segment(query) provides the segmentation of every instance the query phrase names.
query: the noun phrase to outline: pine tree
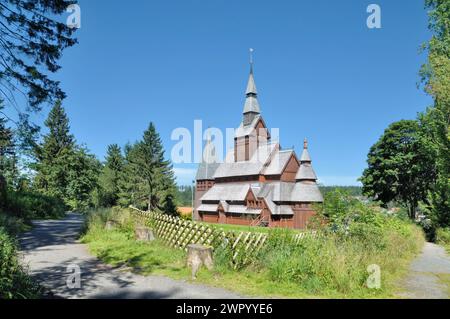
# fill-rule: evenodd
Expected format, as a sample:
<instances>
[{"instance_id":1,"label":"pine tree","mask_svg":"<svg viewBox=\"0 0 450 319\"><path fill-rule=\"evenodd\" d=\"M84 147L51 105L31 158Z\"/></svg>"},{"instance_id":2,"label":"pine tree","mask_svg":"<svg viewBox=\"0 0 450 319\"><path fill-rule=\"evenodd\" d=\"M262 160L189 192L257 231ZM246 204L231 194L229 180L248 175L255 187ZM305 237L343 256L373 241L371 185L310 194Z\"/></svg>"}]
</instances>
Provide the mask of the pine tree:
<instances>
[{"instance_id":1,"label":"pine tree","mask_svg":"<svg viewBox=\"0 0 450 319\"><path fill-rule=\"evenodd\" d=\"M118 204L120 189L120 182L123 177L125 165L125 160L121 152L121 148L116 144L113 144L108 146L105 166L104 164L101 175L99 179L100 186L101 190L101 206L114 206Z\"/></svg>"},{"instance_id":2,"label":"pine tree","mask_svg":"<svg viewBox=\"0 0 450 319\"><path fill-rule=\"evenodd\" d=\"M67 176L67 185L64 200L71 210L85 212L92 204L92 192L97 188L98 182L98 178L101 168L101 164L91 153L90 155L86 148L77 146L69 157Z\"/></svg>"},{"instance_id":3,"label":"pine tree","mask_svg":"<svg viewBox=\"0 0 450 319\"><path fill-rule=\"evenodd\" d=\"M9 162L8 156L13 153L13 132L6 125L6 119L3 118L2 114L3 107L1 99L0 101L0 209L6 203L7 199L7 182L5 174L6 174L6 169L8 165L8 160Z\"/></svg>"},{"instance_id":4,"label":"pine tree","mask_svg":"<svg viewBox=\"0 0 450 319\"><path fill-rule=\"evenodd\" d=\"M34 183L36 190L46 195L58 198L64 201L70 209L82 211L86 210L91 204L91 194L97 185L100 168L100 164L96 158L88 152L86 148L77 145L73 136L70 132L69 120L65 111L60 102L57 102L51 110L45 124L49 130L48 134L44 136L43 143L35 147L35 152L36 162L33 167L36 172Z\"/></svg>"},{"instance_id":5,"label":"pine tree","mask_svg":"<svg viewBox=\"0 0 450 319\"><path fill-rule=\"evenodd\" d=\"M146 189L148 209L150 211L158 207L160 192L163 182L164 152L160 138L153 123L150 123L148 129L144 132L143 139L138 145L138 159L146 185Z\"/></svg>"},{"instance_id":6,"label":"pine tree","mask_svg":"<svg viewBox=\"0 0 450 319\"><path fill-rule=\"evenodd\" d=\"M139 169L138 152L138 143L133 144L126 144L124 148L125 158L124 172L119 180L119 199L118 201L121 206L127 207L130 205L143 209L147 208L146 207L145 202L145 191L142 186L143 184L143 179Z\"/></svg>"},{"instance_id":7,"label":"pine tree","mask_svg":"<svg viewBox=\"0 0 450 319\"><path fill-rule=\"evenodd\" d=\"M123 205L133 205L153 211L158 210L170 214L176 214L175 195L176 191L174 177L170 161L164 159L164 151L161 139L153 123L150 123L148 129L144 132L142 140L132 145L125 146L125 169L124 178L121 182L120 203Z\"/></svg>"},{"instance_id":8,"label":"pine tree","mask_svg":"<svg viewBox=\"0 0 450 319\"><path fill-rule=\"evenodd\" d=\"M57 21L56 16L65 13L67 6L76 2L69 0L8 0L0 2L0 61L0 83L1 87L0 96L9 100L11 105L15 103L11 97L18 92L25 94L30 109L34 111L40 110L40 105L44 102L50 102L54 99L61 99L66 96L60 88L60 82L48 78L48 73L54 73L60 68L58 61L67 47L73 46L77 41L71 37L76 30L68 27L65 23Z\"/></svg>"},{"instance_id":9,"label":"pine tree","mask_svg":"<svg viewBox=\"0 0 450 319\"><path fill-rule=\"evenodd\" d=\"M74 136L70 134L69 120L59 100L51 110L45 124L49 130L48 134L44 136L44 140L42 145L37 145L35 149L35 155L37 162L34 167L37 172L35 179L35 184L38 191L50 196L55 196L63 199L67 198L67 187L69 183L68 176L70 159L73 159L75 148Z\"/></svg>"}]
</instances>

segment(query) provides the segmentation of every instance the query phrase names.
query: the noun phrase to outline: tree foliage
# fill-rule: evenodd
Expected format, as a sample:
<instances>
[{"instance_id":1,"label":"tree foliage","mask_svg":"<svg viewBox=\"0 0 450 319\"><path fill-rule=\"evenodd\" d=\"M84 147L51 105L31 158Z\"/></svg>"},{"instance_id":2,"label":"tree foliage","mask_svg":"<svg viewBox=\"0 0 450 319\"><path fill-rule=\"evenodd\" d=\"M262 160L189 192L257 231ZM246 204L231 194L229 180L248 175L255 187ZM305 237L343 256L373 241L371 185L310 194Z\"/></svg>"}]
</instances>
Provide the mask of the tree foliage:
<instances>
[{"instance_id":1,"label":"tree foliage","mask_svg":"<svg viewBox=\"0 0 450 319\"><path fill-rule=\"evenodd\" d=\"M419 126L417 121L409 120L404 120L394 123L389 126L376 144L372 146L368 155L368 167L363 173L361 180L363 184L363 193L380 201L385 205L392 201L398 201L404 204L408 209L410 218L414 219L416 216L416 209L420 201L426 200L428 192L435 178L435 168L433 164L433 157L427 144L421 136Z\"/></svg>"},{"instance_id":2,"label":"tree foliage","mask_svg":"<svg viewBox=\"0 0 450 319\"><path fill-rule=\"evenodd\" d=\"M99 178L98 201L97 206L104 206L106 207L118 205L119 203L120 185L121 181L124 177L125 159L120 148L117 144L113 144L108 146L106 161L103 167Z\"/></svg>"},{"instance_id":3,"label":"tree foliage","mask_svg":"<svg viewBox=\"0 0 450 319\"><path fill-rule=\"evenodd\" d=\"M11 155L13 151L13 133L11 129L7 127L6 122L4 118L0 116L0 209L6 201L7 187L7 183L5 175L8 164L9 159L9 155ZM0 113L3 108L2 102L0 99Z\"/></svg>"},{"instance_id":4,"label":"tree foliage","mask_svg":"<svg viewBox=\"0 0 450 319\"><path fill-rule=\"evenodd\" d=\"M426 64L422 66L420 73L422 82L425 90L429 95L433 97L434 105L428 108L427 111L419 115L419 122L422 130L422 134L433 151L433 162L437 173L436 180L428 195L429 203L427 206L429 214L433 222L436 227L443 227L450 226L450 1L446 0L426 0L425 4L429 11L429 28L433 33L432 39L424 46L428 51L428 60Z\"/></svg>"},{"instance_id":5,"label":"tree foliage","mask_svg":"<svg viewBox=\"0 0 450 319\"><path fill-rule=\"evenodd\" d=\"M164 151L161 139L153 123L150 123L148 129L144 132L142 140L135 143L126 145L125 150L125 165L123 178L120 182L120 189L119 202L123 205L133 205L150 210L159 210L169 214L176 214L176 188L171 163L164 158Z\"/></svg>"},{"instance_id":6,"label":"tree foliage","mask_svg":"<svg viewBox=\"0 0 450 319\"><path fill-rule=\"evenodd\" d=\"M49 78L47 73L55 73L60 67L57 62L61 57L63 50L74 45L77 41L72 37L75 30L70 28L63 23L56 21L54 17L63 13L70 4L76 3L76 1L58 0L1 0L0 6L0 93L5 100L18 109L14 94L20 92L26 97L30 110L38 111L42 103L64 98L65 94L60 88L59 82Z\"/></svg>"},{"instance_id":7,"label":"tree foliage","mask_svg":"<svg viewBox=\"0 0 450 319\"><path fill-rule=\"evenodd\" d=\"M100 165L99 161L83 147L77 145L73 136L70 132L69 120L60 102L57 102L50 112L45 124L48 128L49 132L44 136L43 143L35 146L36 163L33 165L36 172L34 183L37 190L46 195L62 199L70 209L84 211L91 205L91 191L96 188Z\"/></svg>"}]
</instances>

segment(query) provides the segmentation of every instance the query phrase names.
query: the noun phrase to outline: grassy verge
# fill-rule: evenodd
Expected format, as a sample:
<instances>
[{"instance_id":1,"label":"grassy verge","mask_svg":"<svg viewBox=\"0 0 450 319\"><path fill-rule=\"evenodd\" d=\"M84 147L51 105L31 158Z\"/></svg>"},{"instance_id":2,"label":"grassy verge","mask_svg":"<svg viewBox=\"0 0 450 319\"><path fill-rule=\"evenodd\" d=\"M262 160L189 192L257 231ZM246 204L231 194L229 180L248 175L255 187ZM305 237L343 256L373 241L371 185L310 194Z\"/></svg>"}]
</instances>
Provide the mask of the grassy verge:
<instances>
[{"instance_id":1,"label":"grassy verge","mask_svg":"<svg viewBox=\"0 0 450 319\"><path fill-rule=\"evenodd\" d=\"M436 243L443 246L450 255L450 228L438 228L436 232Z\"/></svg>"},{"instance_id":2,"label":"grassy verge","mask_svg":"<svg viewBox=\"0 0 450 319\"><path fill-rule=\"evenodd\" d=\"M324 232L322 236L312 239L304 239L300 245L294 245L290 240L293 231L266 229L269 233L268 245L253 259L235 269L230 264L230 251L219 247L215 248L215 270L209 271L202 269L199 273L196 282L232 290L249 296L295 298L384 298L395 297L396 288L395 283L405 274L411 260L420 250L424 240L422 233L418 228L410 223L382 217L371 223L355 222L345 234ZM91 252L107 263L117 266L121 265L131 267L134 271L144 274L164 275L172 278L190 281L190 273L185 264L185 252L168 247L158 240L148 243L136 242L133 237L133 222L127 211L104 210L90 215L87 231L82 240L89 245ZM368 277L367 266L377 264L381 270L381 289L368 289L366 283ZM105 230L104 226L107 219L119 220L119 224L114 230Z\"/></svg>"},{"instance_id":3,"label":"grassy verge","mask_svg":"<svg viewBox=\"0 0 450 319\"><path fill-rule=\"evenodd\" d=\"M450 274L446 274L440 273L441 274L437 274L437 276L439 279L440 283L441 283L447 287L447 297L450 297Z\"/></svg>"},{"instance_id":4,"label":"grassy verge","mask_svg":"<svg viewBox=\"0 0 450 319\"><path fill-rule=\"evenodd\" d=\"M246 232L263 233L268 233L272 230L271 229L267 227L253 226L241 225L225 224L221 224L202 222L196 222L199 224L203 224L213 228L225 230L224 231ZM300 230L292 229L293 234L294 233L301 233L302 231Z\"/></svg>"},{"instance_id":5,"label":"grassy verge","mask_svg":"<svg viewBox=\"0 0 450 319\"><path fill-rule=\"evenodd\" d=\"M17 254L17 243L14 236L21 231L27 230L30 226L27 225L20 219L15 218L0 214L0 299L21 299L36 298L41 296L41 290L39 286L33 282L19 262Z\"/></svg>"},{"instance_id":6,"label":"grassy verge","mask_svg":"<svg viewBox=\"0 0 450 319\"><path fill-rule=\"evenodd\" d=\"M224 224L219 224L203 222L196 222L199 224L203 224L213 228L220 229L221 229L225 231L248 232L268 233L269 232L269 228L265 227L251 226L240 225Z\"/></svg>"}]
</instances>

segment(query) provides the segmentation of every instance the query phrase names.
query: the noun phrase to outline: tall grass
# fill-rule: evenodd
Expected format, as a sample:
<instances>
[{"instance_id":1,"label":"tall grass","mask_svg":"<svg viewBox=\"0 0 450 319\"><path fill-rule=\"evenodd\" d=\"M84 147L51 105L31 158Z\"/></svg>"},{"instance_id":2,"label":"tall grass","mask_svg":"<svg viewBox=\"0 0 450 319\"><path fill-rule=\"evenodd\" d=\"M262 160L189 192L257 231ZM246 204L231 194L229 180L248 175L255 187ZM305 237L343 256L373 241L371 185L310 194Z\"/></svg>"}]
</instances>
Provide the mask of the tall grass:
<instances>
[{"instance_id":1,"label":"tall grass","mask_svg":"<svg viewBox=\"0 0 450 319\"><path fill-rule=\"evenodd\" d=\"M444 246L449 253L450 253L450 228L438 228L436 232L436 243Z\"/></svg>"},{"instance_id":2,"label":"tall grass","mask_svg":"<svg viewBox=\"0 0 450 319\"><path fill-rule=\"evenodd\" d=\"M419 227L406 220L385 214L378 209L349 199L335 198L335 207L329 207L327 216L323 211L318 216L317 237L307 237L297 244L293 242L293 231L285 229L271 229L267 243L263 250L239 269L240 272L258 274L273 284L274 288L285 286L293 286L301 292L328 296L357 297L388 295L394 290L396 280L405 272L411 259L419 252L424 242L424 235ZM231 250L227 247L220 246L215 251L216 268L219 273L226 274L232 269L230 262ZM374 264L381 268L381 289L368 289L366 282L369 275L367 267ZM336 193L329 195L336 197Z\"/></svg>"},{"instance_id":3,"label":"tall grass","mask_svg":"<svg viewBox=\"0 0 450 319\"><path fill-rule=\"evenodd\" d=\"M82 242L87 243L91 252L107 263L116 266L132 267L134 271L145 274L160 274L173 275L178 273L185 269L185 252L173 249L158 240L150 242L139 242L134 239L134 230L137 223L135 219L132 218L129 210L116 208L91 211L88 215L85 232L82 238ZM107 230L104 225L109 221L113 221L115 226L113 229Z\"/></svg>"},{"instance_id":4,"label":"tall grass","mask_svg":"<svg viewBox=\"0 0 450 319\"><path fill-rule=\"evenodd\" d=\"M256 296L309 297L313 296L344 298L393 296L395 283L406 270L411 260L420 250L425 239L420 228L406 220L386 214L375 207L350 200L335 198L336 210L330 203L326 213L320 210L315 224L317 236L303 238L300 243L295 243L293 238L297 231L286 229L268 229L268 238L264 247L257 253L245 258L240 265L233 262L233 251L230 246L220 242L216 243L214 249L214 260L215 268L213 272L201 271L197 280L206 283L220 286ZM114 264L126 264L141 269L146 269L145 273L161 273L177 278L187 279L189 275L185 265L185 255L183 251L169 247L158 241L147 244L137 243L133 237L134 222L128 210L101 210L90 215L88 219L88 231L84 238L94 253L105 261ZM381 270L381 289L369 289L366 284L369 274L367 266L377 264ZM118 223L116 229L112 231L105 230L105 222L112 219Z\"/></svg>"},{"instance_id":5,"label":"tall grass","mask_svg":"<svg viewBox=\"0 0 450 319\"><path fill-rule=\"evenodd\" d=\"M35 284L20 264L17 253L17 242L13 239L14 234L24 229L24 225L21 220L20 220L0 214L0 299L10 299L37 298L40 294L40 290L39 286Z\"/></svg>"}]
</instances>

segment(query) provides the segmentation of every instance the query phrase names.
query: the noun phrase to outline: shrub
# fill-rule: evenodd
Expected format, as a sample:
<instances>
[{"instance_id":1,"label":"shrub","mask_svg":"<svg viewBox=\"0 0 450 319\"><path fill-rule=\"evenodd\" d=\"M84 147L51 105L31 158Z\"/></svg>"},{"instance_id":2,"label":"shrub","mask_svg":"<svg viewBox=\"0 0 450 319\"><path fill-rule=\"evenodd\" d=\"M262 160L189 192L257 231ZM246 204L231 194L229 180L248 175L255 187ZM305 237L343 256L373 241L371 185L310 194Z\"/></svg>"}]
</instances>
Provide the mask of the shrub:
<instances>
[{"instance_id":1,"label":"shrub","mask_svg":"<svg viewBox=\"0 0 450 319\"><path fill-rule=\"evenodd\" d=\"M420 228L410 222L389 214L378 207L352 198L341 191L327 193L323 210L320 210L315 222L316 236L303 238L298 244L293 242L293 231L288 229L270 229L269 236L263 249L253 258L246 259L246 263L241 265L241 271L258 272L274 283L295 284L300 291L316 294L363 295L372 294L376 295L375 291L367 289L366 282L368 276L367 267L372 264L379 265L383 273L382 279L384 284L391 285L393 277L402 271L411 257L419 251L424 239ZM230 270L231 249L220 246L214 251L217 272L225 272Z\"/></svg>"},{"instance_id":2,"label":"shrub","mask_svg":"<svg viewBox=\"0 0 450 319\"><path fill-rule=\"evenodd\" d=\"M22 268L18 260L17 255L16 244L9 235L5 229L0 224L0 299L36 298L39 294L39 288L30 278Z\"/></svg>"},{"instance_id":3,"label":"shrub","mask_svg":"<svg viewBox=\"0 0 450 319\"><path fill-rule=\"evenodd\" d=\"M436 232L436 241L437 243L442 245L449 246L450 244L450 228L438 228Z\"/></svg>"},{"instance_id":4,"label":"shrub","mask_svg":"<svg viewBox=\"0 0 450 319\"><path fill-rule=\"evenodd\" d=\"M131 213L128 209L124 209L119 207L113 207L111 208L103 208L89 211L86 218L85 227L85 233L89 233L92 235L103 232L106 224L109 221L116 223L119 230L124 231L131 240L134 236L134 231L136 220L132 218Z\"/></svg>"},{"instance_id":5,"label":"shrub","mask_svg":"<svg viewBox=\"0 0 450 319\"><path fill-rule=\"evenodd\" d=\"M66 210L64 203L60 200L56 198L32 192L14 192L10 191L8 194L8 199L6 205L5 211L14 216L27 220L31 219L52 218L61 217Z\"/></svg>"}]
</instances>

